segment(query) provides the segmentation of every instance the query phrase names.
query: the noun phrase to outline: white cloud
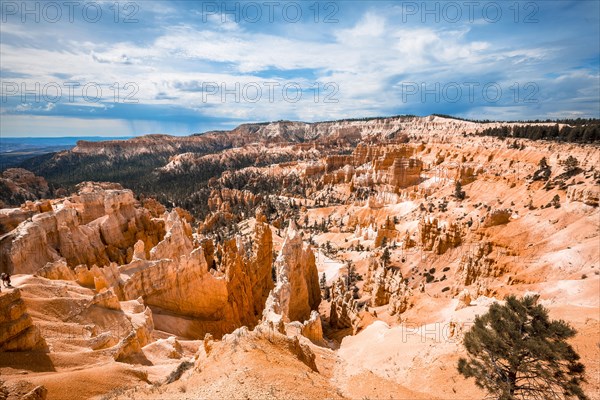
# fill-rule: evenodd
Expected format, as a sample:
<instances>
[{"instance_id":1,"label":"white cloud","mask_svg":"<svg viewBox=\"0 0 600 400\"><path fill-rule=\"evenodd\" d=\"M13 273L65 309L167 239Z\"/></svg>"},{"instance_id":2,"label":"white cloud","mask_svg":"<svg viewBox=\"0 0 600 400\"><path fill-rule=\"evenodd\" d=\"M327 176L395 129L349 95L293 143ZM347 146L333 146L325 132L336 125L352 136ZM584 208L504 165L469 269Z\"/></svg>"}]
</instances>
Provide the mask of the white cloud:
<instances>
[{"instance_id":1,"label":"white cloud","mask_svg":"<svg viewBox=\"0 0 600 400\"><path fill-rule=\"evenodd\" d=\"M403 81L448 83L460 79L480 80L497 78L509 87L512 83L508 77L517 76L523 82L537 80L552 68L552 60L559 56L561 48L528 46L521 43L499 47L496 42L469 39L474 25L432 26L411 27L395 22L394 15L375 9L364 14L352 27L333 26L327 41L316 39L317 35L282 36L274 33L250 31L232 21L222 23L219 16L210 16L207 23L166 25L152 43L142 45L129 40L120 42L80 40L74 37L64 42L59 50L5 43L0 43L3 70L29 74L30 78L18 80L28 84L58 82L57 76L68 76L67 81L96 82L102 85L105 99L103 106L111 102L110 84L135 82L139 89L135 96L141 104L176 105L217 117L236 117L246 119L278 119L284 116L299 119L328 119L342 117L381 114L383 110L402 104L398 88ZM308 93L298 103L261 101L257 103L225 101L212 97L207 102L201 95L202 82L224 83L229 88L254 82L262 86L275 79L282 84L295 80L305 88L317 83L335 82L339 88L338 103L315 103ZM3 25L2 31L19 37L31 39L37 35L14 25ZM578 88L580 99L598 98L593 89ZM561 77L556 81L590 82L587 76ZM315 70L315 79L302 73L290 78L289 70ZM164 18L173 17L173 9L167 8ZM287 78L268 78L269 74L284 76ZM546 80L548 87L553 85L552 81ZM499 112L517 112L512 109ZM76 101L83 103L80 95Z\"/></svg>"}]
</instances>

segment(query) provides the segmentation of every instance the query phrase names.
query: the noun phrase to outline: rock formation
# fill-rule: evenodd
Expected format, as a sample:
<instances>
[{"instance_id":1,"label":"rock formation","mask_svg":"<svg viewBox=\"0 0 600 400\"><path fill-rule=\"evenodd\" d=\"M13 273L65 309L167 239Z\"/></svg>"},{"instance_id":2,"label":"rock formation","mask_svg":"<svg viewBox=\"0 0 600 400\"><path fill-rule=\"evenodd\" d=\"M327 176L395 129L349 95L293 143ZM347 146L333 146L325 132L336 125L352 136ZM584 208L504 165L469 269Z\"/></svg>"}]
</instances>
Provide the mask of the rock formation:
<instances>
[{"instance_id":1,"label":"rock formation","mask_svg":"<svg viewBox=\"0 0 600 400\"><path fill-rule=\"evenodd\" d=\"M203 337L205 333L210 332L218 337L242 325L253 327L260 318L269 291L273 286L271 275L271 261L272 243L271 232L268 226L262 222L256 222L253 244L250 252L246 252L244 243L231 240L226 242L218 249L222 255L220 264L216 270L210 267L205 257L205 247L193 248L191 240L187 234L186 222L181 220L177 214L170 213L166 224L168 231L163 240L150 251L150 260L137 259L128 264L119 267L123 279L117 285L124 299L135 299L142 296L145 303L156 311L155 322L158 327L177 334L190 337Z\"/></svg>"},{"instance_id":2,"label":"rock formation","mask_svg":"<svg viewBox=\"0 0 600 400\"><path fill-rule=\"evenodd\" d=\"M37 276L43 277L47 279L56 280L75 280L76 278L75 272L68 266L65 259L62 258L58 260L53 262L49 262L43 267L39 269L36 273Z\"/></svg>"},{"instance_id":3,"label":"rock formation","mask_svg":"<svg viewBox=\"0 0 600 400\"><path fill-rule=\"evenodd\" d=\"M369 267L365 284L364 291L370 293L370 305L376 307L389 304L388 308L391 315L404 313L410 306L410 298L412 292L405 282L399 268L382 266L377 259L372 258L369 263Z\"/></svg>"},{"instance_id":4,"label":"rock formation","mask_svg":"<svg viewBox=\"0 0 600 400\"><path fill-rule=\"evenodd\" d=\"M335 329L339 329L352 328L354 335L358 330L361 319L359 313L358 301L354 299L352 291L346 289L346 285L340 277L332 286L331 294L332 292L330 311L329 325Z\"/></svg>"},{"instance_id":5,"label":"rock formation","mask_svg":"<svg viewBox=\"0 0 600 400\"><path fill-rule=\"evenodd\" d=\"M581 202L589 206L598 207L600 203L600 190L597 189L597 186L595 187L579 188L574 186L570 186L567 190L566 196L569 201L574 202Z\"/></svg>"},{"instance_id":6,"label":"rock formation","mask_svg":"<svg viewBox=\"0 0 600 400\"><path fill-rule=\"evenodd\" d=\"M4 400L46 400L48 393L48 391L46 387L42 385L36 385L28 381L21 380L5 384L0 380L0 398Z\"/></svg>"},{"instance_id":7,"label":"rock formation","mask_svg":"<svg viewBox=\"0 0 600 400\"><path fill-rule=\"evenodd\" d=\"M265 319L278 323L279 318L285 322L296 321L304 321L309 319L312 310L316 310L320 304L321 296L318 274L315 264L315 258L311 247L303 244L301 233L296 226L292 219L286 233L286 237L275 263L277 282L268 299L265 309Z\"/></svg>"},{"instance_id":8,"label":"rock formation","mask_svg":"<svg viewBox=\"0 0 600 400\"><path fill-rule=\"evenodd\" d=\"M323 341L323 334L322 323L320 315L318 311L314 310L311 313L310 318L304 322L301 328L301 332L303 336L316 343L319 343Z\"/></svg>"},{"instance_id":9,"label":"rock formation","mask_svg":"<svg viewBox=\"0 0 600 400\"><path fill-rule=\"evenodd\" d=\"M135 314L130 317L132 328L129 334L122 339L117 345L113 352L113 356L116 361L125 361L136 354L141 352L142 347L143 347L151 341L151 334L154 328L152 313L150 309L146 308L144 312L139 314Z\"/></svg>"},{"instance_id":10,"label":"rock formation","mask_svg":"<svg viewBox=\"0 0 600 400\"><path fill-rule=\"evenodd\" d=\"M503 225L509 222L512 215L512 211L508 209L500 209L490 212L485 218L483 226L488 227L500 225Z\"/></svg>"},{"instance_id":11,"label":"rock formation","mask_svg":"<svg viewBox=\"0 0 600 400\"><path fill-rule=\"evenodd\" d=\"M487 257L492 251L492 245L488 242L483 242L477 244L472 250L463 254L460 260L458 269L459 283L465 286L468 286L479 281L480 279L488 277L492 274L492 267L494 264L494 259Z\"/></svg>"},{"instance_id":12,"label":"rock formation","mask_svg":"<svg viewBox=\"0 0 600 400\"><path fill-rule=\"evenodd\" d=\"M51 194L48 184L44 178L40 177L29 171L21 168L8 168L0 174L0 208L11 206L18 206L28 200L36 200L47 197Z\"/></svg>"},{"instance_id":13,"label":"rock formation","mask_svg":"<svg viewBox=\"0 0 600 400\"><path fill-rule=\"evenodd\" d=\"M102 266L114 262L125 264L131 258L134 244L139 240L144 241L148 248L154 247L164 236L164 222L152 218L148 210L137 205L131 191L120 189L116 186L109 185L110 189L105 189L107 185L91 183L86 183L79 186L77 195L65 199L51 211L34 215L30 221L24 222L0 240L2 271L13 273L34 273L49 262L54 262L64 258L68 266L73 267L82 264L89 266L96 265Z\"/></svg>"},{"instance_id":14,"label":"rock formation","mask_svg":"<svg viewBox=\"0 0 600 400\"><path fill-rule=\"evenodd\" d=\"M231 189L222 189L220 190L215 190L211 191L208 201L208 208L212 211L231 212L240 206L244 209L252 209L260 200L260 196L258 199L255 195L248 191L243 191Z\"/></svg>"},{"instance_id":15,"label":"rock formation","mask_svg":"<svg viewBox=\"0 0 600 400\"><path fill-rule=\"evenodd\" d=\"M273 286L271 275L272 253L271 231L264 218L258 214L252 246L235 240L227 241L217 249L222 255L220 264L216 269L211 247L196 247L186 214L174 210L158 218L151 217L150 211L136 203L131 192L114 185L87 183L79 186L78 194L64 200L52 211L35 215L32 221L22 223L1 242L3 263L13 273L35 273L39 276L55 280L74 280L97 291L108 290L97 295L93 303L111 309L118 309L118 300L132 300L140 298L157 312L155 323L163 329L176 329L174 333L191 337L202 337L207 331L219 336L243 325L254 326L261 317L266 299ZM294 279L293 316L308 316L320 300L314 293L313 282L319 296L314 257L309 248L298 254L289 254L290 257L301 257L298 264L291 264L293 274L302 274L304 285L304 292ZM133 336L122 344L124 349L141 347ZM300 297L304 294L307 306L304 310ZM210 252L211 265L204 257Z\"/></svg>"},{"instance_id":16,"label":"rock formation","mask_svg":"<svg viewBox=\"0 0 600 400\"><path fill-rule=\"evenodd\" d=\"M0 292L0 351L26 351L35 350L40 351L44 350L46 346L45 342L41 336L38 327L34 325L31 318L28 314L19 289Z\"/></svg>"},{"instance_id":17,"label":"rock formation","mask_svg":"<svg viewBox=\"0 0 600 400\"><path fill-rule=\"evenodd\" d=\"M459 225L456 223L440 224L437 218L422 218L419 223L419 230L418 234L420 241L420 243L424 251L432 251L436 254L440 255L445 253L449 249L460 245L462 238L462 232Z\"/></svg>"},{"instance_id":18,"label":"rock formation","mask_svg":"<svg viewBox=\"0 0 600 400\"><path fill-rule=\"evenodd\" d=\"M471 297L470 293L468 289L464 289L458 296L458 303L456 309L457 310L470 306L471 302Z\"/></svg>"},{"instance_id":19,"label":"rock formation","mask_svg":"<svg viewBox=\"0 0 600 400\"><path fill-rule=\"evenodd\" d=\"M397 241L399 237L399 232L396 230L392 220L389 218L387 218L385 224L377 230L377 235L375 239L375 247L380 247L385 239L386 242L389 246L393 241Z\"/></svg>"},{"instance_id":20,"label":"rock formation","mask_svg":"<svg viewBox=\"0 0 600 400\"><path fill-rule=\"evenodd\" d=\"M113 310L122 310L118 298L112 289L105 289L99 293L94 296L88 306L98 305L97 306Z\"/></svg>"}]
</instances>

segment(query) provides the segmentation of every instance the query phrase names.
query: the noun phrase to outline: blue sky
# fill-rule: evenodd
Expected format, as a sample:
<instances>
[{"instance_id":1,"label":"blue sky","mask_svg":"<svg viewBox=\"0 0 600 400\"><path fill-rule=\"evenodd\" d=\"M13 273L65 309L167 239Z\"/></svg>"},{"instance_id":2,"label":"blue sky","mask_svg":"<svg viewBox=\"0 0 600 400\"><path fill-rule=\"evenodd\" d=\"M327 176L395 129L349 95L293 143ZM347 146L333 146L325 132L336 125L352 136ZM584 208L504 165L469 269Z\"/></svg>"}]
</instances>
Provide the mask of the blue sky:
<instances>
[{"instance_id":1,"label":"blue sky","mask_svg":"<svg viewBox=\"0 0 600 400\"><path fill-rule=\"evenodd\" d=\"M216 129L229 129L241 123L284 119L310 121L402 114L426 115L440 113L475 119L537 119L572 117L600 117L600 1L393 1L302 1L288 2L250 1L232 2L152 1L118 2L112 1L87 1L73 7L64 2L1 2L0 49L0 136L128 136L156 133L182 135Z\"/></svg>"}]
</instances>

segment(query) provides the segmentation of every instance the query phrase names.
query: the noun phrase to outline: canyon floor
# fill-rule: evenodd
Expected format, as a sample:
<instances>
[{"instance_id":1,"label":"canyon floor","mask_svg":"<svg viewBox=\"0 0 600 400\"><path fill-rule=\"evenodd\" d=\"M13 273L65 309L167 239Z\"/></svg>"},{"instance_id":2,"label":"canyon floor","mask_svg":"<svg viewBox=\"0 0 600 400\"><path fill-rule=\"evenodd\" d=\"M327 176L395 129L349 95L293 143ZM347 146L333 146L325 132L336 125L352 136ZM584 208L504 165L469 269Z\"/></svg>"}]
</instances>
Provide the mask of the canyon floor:
<instances>
[{"instance_id":1,"label":"canyon floor","mask_svg":"<svg viewBox=\"0 0 600 400\"><path fill-rule=\"evenodd\" d=\"M480 399L487 394L457 372L458 359L467 355L461 340L476 318L508 295L535 295L553 319L564 319L578 331L570 342L586 367L585 395L600 400L600 146L481 136L481 124L432 117L405 121L356 121L329 126L296 142L291 128L276 123L259 127L257 143L234 140L226 148L209 154L189 152L169 155L163 165L147 172L157 181L180 185L204 175L211 165L218 172L185 199L202 205L160 201L115 182L84 182L49 199L29 200L21 205L0 209L0 270L11 273L12 286L0 292L0 399L338 399ZM29 199L49 192L43 179L21 169L4 176L7 187ZM75 157L119 157L112 144L99 142L55 155L56 165ZM129 140L120 150L131 158L164 139L154 138ZM27 181L44 189L27 190Z\"/></svg>"}]
</instances>

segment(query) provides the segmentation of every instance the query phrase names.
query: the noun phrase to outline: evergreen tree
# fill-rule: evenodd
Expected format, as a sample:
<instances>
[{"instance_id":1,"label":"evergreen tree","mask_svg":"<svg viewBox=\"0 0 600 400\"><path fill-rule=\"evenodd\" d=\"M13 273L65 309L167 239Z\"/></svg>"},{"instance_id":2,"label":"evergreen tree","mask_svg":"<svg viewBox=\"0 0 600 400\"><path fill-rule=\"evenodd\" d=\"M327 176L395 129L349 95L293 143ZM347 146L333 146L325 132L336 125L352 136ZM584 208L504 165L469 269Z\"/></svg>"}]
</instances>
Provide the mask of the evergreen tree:
<instances>
[{"instance_id":1,"label":"evergreen tree","mask_svg":"<svg viewBox=\"0 0 600 400\"><path fill-rule=\"evenodd\" d=\"M570 155L565 161L564 164L565 170L567 173L571 173L577 169L579 165L579 161L574 157Z\"/></svg>"},{"instance_id":2,"label":"evergreen tree","mask_svg":"<svg viewBox=\"0 0 600 400\"><path fill-rule=\"evenodd\" d=\"M385 236L383 236L380 247L385 248L383 247L387 247L387 237Z\"/></svg>"},{"instance_id":3,"label":"evergreen tree","mask_svg":"<svg viewBox=\"0 0 600 400\"><path fill-rule=\"evenodd\" d=\"M460 182L461 181L456 181L454 193L454 197L455 197L460 200L463 200L465 197L465 193L463 189L462 191L462 186Z\"/></svg>"},{"instance_id":4,"label":"evergreen tree","mask_svg":"<svg viewBox=\"0 0 600 400\"><path fill-rule=\"evenodd\" d=\"M580 357L566 340L575 336L576 331L563 320L550 320L547 309L536 303L536 298L530 296L519 299L509 295L504 306L494 302L486 315L476 317L474 325L465 335L463 343L469 355L469 359L461 358L458 363L458 371L467 378L475 378L476 385L488 391L494 398L502 400L525 399L564 399L569 398L588 399L579 384L584 380L584 365L579 362Z\"/></svg>"},{"instance_id":5,"label":"evergreen tree","mask_svg":"<svg viewBox=\"0 0 600 400\"><path fill-rule=\"evenodd\" d=\"M326 275L324 271L320 280L320 288L323 289L327 286L326 279Z\"/></svg>"},{"instance_id":6,"label":"evergreen tree","mask_svg":"<svg viewBox=\"0 0 600 400\"><path fill-rule=\"evenodd\" d=\"M382 257L381 255L381 260L385 268L385 266L389 263L391 258L390 253L388 248L386 247L383 252Z\"/></svg>"}]
</instances>

